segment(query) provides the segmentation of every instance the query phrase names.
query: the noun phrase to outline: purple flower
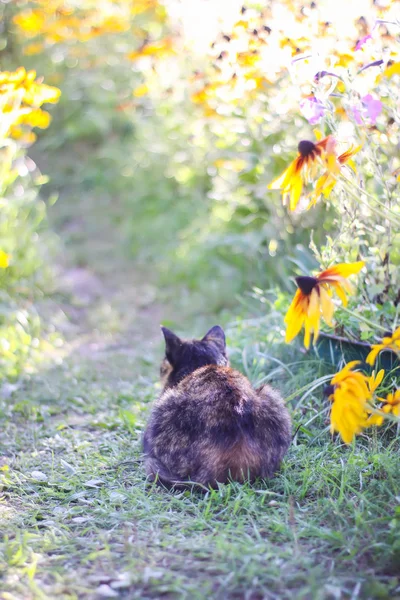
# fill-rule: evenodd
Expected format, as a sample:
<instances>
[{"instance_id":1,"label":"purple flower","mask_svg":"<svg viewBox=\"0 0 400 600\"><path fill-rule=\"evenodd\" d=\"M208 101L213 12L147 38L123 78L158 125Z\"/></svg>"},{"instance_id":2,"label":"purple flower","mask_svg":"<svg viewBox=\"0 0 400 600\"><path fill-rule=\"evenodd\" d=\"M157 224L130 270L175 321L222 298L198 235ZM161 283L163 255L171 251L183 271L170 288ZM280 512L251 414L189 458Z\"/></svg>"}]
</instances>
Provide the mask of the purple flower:
<instances>
[{"instance_id":1,"label":"purple flower","mask_svg":"<svg viewBox=\"0 0 400 600\"><path fill-rule=\"evenodd\" d=\"M355 51L360 50L365 44L368 41L373 38L373 34L378 24L378 22L375 22L370 32L370 33L363 37L357 42L355 47Z\"/></svg>"},{"instance_id":2,"label":"purple flower","mask_svg":"<svg viewBox=\"0 0 400 600\"><path fill-rule=\"evenodd\" d=\"M361 99L365 109L367 116L372 124L375 125L377 117L381 114L383 106L381 101L376 99L370 94L368 94Z\"/></svg>"},{"instance_id":3,"label":"purple flower","mask_svg":"<svg viewBox=\"0 0 400 600\"><path fill-rule=\"evenodd\" d=\"M361 105L355 106L352 107L353 114L355 120L358 125L362 125L366 119L372 126L376 124L377 117L381 114L383 106L380 100L375 99L371 94L367 94L361 98Z\"/></svg>"},{"instance_id":4,"label":"purple flower","mask_svg":"<svg viewBox=\"0 0 400 600\"><path fill-rule=\"evenodd\" d=\"M310 97L305 99L300 102L300 109L302 114L308 121L311 125L318 123L324 115L325 111L325 108L321 102L314 97Z\"/></svg>"},{"instance_id":5,"label":"purple flower","mask_svg":"<svg viewBox=\"0 0 400 600\"><path fill-rule=\"evenodd\" d=\"M359 40L356 45L355 48L356 51L361 49L368 40L372 39L372 34L370 33Z\"/></svg>"},{"instance_id":6,"label":"purple flower","mask_svg":"<svg viewBox=\"0 0 400 600\"><path fill-rule=\"evenodd\" d=\"M362 115L360 110L358 107L354 106L352 109L354 117L355 120L358 125L362 125L363 124Z\"/></svg>"}]
</instances>

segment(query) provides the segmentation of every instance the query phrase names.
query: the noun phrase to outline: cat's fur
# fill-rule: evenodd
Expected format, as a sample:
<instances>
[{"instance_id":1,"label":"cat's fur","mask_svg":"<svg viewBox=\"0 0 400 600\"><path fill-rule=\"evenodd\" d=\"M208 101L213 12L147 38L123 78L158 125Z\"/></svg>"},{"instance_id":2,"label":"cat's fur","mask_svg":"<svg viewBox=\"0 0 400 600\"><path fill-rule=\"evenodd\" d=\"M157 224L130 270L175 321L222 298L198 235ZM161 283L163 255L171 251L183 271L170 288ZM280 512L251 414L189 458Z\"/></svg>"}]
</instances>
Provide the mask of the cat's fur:
<instances>
[{"instance_id":1,"label":"cat's fur","mask_svg":"<svg viewBox=\"0 0 400 600\"><path fill-rule=\"evenodd\" d=\"M279 393L266 384L255 390L246 377L239 372L229 367L226 352L224 331L216 325L201 340L183 341L170 330L162 328L166 343L166 356L161 366L161 376L164 389L153 407L144 437L144 448L146 472L150 481L156 481L170 487L181 487L184 482L196 482L207 487L215 487L218 482L253 480L258 477L271 477L278 468L291 440L291 419Z\"/></svg>"}]
</instances>

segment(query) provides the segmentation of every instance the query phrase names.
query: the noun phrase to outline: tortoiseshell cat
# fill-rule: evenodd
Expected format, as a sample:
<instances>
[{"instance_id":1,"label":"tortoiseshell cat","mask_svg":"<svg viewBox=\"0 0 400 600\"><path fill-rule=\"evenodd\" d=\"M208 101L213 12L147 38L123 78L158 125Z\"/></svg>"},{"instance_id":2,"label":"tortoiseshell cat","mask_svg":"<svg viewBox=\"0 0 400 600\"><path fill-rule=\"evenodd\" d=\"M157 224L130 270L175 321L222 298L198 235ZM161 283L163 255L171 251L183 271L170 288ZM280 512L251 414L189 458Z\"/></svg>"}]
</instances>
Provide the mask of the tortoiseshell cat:
<instances>
[{"instance_id":1,"label":"tortoiseshell cat","mask_svg":"<svg viewBox=\"0 0 400 600\"><path fill-rule=\"evenodd\" d=\"M196 482L207 487L216 487L218 482L253 480L258 477L271 477L278 468L291 440L291 419L279 393L267 384L254 390L246 377L230 367L226 355L225 335L221 327L215 326L200 340L183 341L167 328L162 327L166 345L166 356L161 366L161 375L164 389L153 407L144 436L144 448L146 472L150 481L156 481L168 487L182 487L183 483Z\"/></svg>"}]
</instances>

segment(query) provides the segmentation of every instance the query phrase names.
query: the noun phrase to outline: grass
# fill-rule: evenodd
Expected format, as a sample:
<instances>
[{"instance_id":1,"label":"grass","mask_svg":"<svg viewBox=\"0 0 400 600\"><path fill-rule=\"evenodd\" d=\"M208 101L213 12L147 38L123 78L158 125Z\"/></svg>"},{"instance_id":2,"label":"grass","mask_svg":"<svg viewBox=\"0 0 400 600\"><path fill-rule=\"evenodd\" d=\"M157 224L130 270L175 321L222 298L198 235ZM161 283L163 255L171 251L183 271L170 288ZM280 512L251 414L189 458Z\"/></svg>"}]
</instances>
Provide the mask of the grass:
<instances>
[{"instance_id":1,"label":"grass","mask_svg":"<svg viewBox=\"0 0 400 600\"><path fill-rule=\"evenodd\" d=\"M2 584L4 598L90 598L96 596L130 598L172 597L259 598L279 597L320 598L390 598L399 592L400 514L394 510L399 489L398 440L360 440L350 450L330 441L326 433L313 443L302 434L291 448L281 473L272 482L260 482L254 486L227 485L202 497L189 492L173 494L146 485L140 458L140 438L147 408L157 390L144 373L132 383L128 378L129 364L115 356L108 369L93 369L92 361L73 366L69 364L38 377L4 409L2 453L11 458L9 472L4 474L2 510L4 527L0 561L5 572Z\"/></svg>"},{"instance_id":2,"label":"grass","mask_svg":"<svg viewBox=\"0 0 400 600\"><path fill-rule=\"evenodd\" d=\"M237 321L227 329L232 362L255 383L268 380L276 384L290 400L296 434L280 473L272 481L260 481L255 486L231 484L201 495L188 491L174 494L147 485L141 462L141 437L151 403L158 391L157 372L162 350L158 327L161 319L184 333L199 333L217 320L215 314L190 312L190 300L178 305L162 303L165 293L157 279L124 256L119 239L118 220L121 208L114 197L91 195L70 178L51 217L64 241L61 282L56 297L42 308L64 333L65 345L38 371L3 386L0 404L0 476L0 596L2 600L37 599L156 598L321 599L394 598L400 596L400 499L399 438L393 428L358 438L353 446L345 447L327 431L327 406L319 387L312 392L298 391L319 377L322 383L333 367L316 358L279 344L281 322L278 314Z\"/></svg>"}]
</instances>

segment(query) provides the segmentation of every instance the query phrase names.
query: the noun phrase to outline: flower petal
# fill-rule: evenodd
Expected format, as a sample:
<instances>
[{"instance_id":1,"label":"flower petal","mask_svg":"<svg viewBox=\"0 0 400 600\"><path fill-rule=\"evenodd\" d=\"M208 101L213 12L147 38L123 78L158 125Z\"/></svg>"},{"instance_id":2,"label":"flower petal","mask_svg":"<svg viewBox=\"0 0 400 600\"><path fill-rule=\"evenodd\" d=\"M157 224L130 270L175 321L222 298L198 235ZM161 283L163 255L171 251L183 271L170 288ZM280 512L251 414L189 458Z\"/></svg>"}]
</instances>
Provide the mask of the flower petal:
<instances>
[{"instance_id":1,"label":"flower petal","mask_svg":"<svg viewBox=\"0 0 400 600\"><path fill-rule=\"evenodd\" d=\"M340 263L332 266L327 269L321 273L318 277L319 280L328 280L330 276L339 276L345 278L353 274L357 274L365 265L365 261L359 261L354 263Z\"/></svg>"},{"instance_id":2,"label":"flower petal","mask_svg":"<svg viewBox=\"0 0 400 600\"><path fill-rule=\"evenodd\" d=\"M319 286L319 290L321 302L322 313L325 320L328 325L332 327L333 326L332 321L333 316L335 308L331 298L326 290L321 286Z\"/></svg>"},{"instance_id":3,"label":"flower petal","mask_svg":"<svg viewBox=\"0 0 400 600\"><path fill-rule=\"evenodd\" d=\"M301 291L302 290L298 289L285 317L285 322L287 325L285 340L287 344L296 337L300 331L303 325L306 316L306 312L308 304L308 300Z\"/></svg>"},{"instance_id":4,"label":"flower petal","mask_svg":"<svg viewBox=\"0 0 400 600\"><path fill-rule=\"evenodd\" d=\"M296 172L297 164L297 159L295 159L285 170L282 174L275 179L268 185L268 189L276 190L281 189L286 189L288 186L293 176Z\"/></svg>"},{"instance_id":5,"label":"flower petal","mask_svg":"<svg viewBox=\"0 0 400 600\"><path fill-rule=\"evenodd\" d=\"M372 345L371 348L372 348L370 352L366 358L366 363L370 365L371 366L373 366L379 353L384 347L385 346L378 344L380 345Z\"/></svg>"},{"instance_id":6,"label":"flower petal","mask_svg":"<svg viewBox=\"0 0 400 600\"><path fill-rule=\"evenodd\" d=\"M295 210L300 199L303 187L302 179L300 174L298 174L293 177L290 195L290 200L289 207L291 211Z\"/></svg>"}]
</instances>

